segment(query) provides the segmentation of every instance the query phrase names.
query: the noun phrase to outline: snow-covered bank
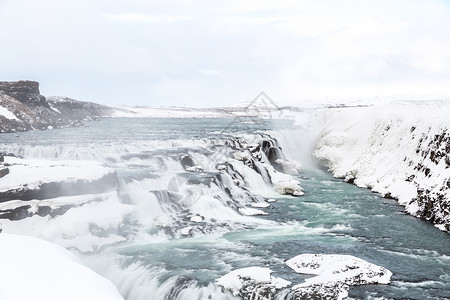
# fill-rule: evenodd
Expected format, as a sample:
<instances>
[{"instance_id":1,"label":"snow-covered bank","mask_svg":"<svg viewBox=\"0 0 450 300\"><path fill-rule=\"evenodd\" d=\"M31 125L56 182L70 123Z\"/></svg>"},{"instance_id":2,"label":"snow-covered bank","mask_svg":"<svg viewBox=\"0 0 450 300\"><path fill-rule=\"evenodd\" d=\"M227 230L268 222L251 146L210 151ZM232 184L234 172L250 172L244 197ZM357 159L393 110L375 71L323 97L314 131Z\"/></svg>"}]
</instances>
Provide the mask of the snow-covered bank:
<instances>
[{"instance_id":1,"label":"snow-covered bank","mask_svg":"<svg viewBox=\"0 0 450 300\"><path fill-rule=\"evenodd\" d=\"M450 232L450 121L447 116L450 111L450 103L441 101L433 102L398 102L369 107L324 109L317 114L316 121L325 126L316 144L314 156L337 177L365 188L369 188L386 196L398 199L399 203L405 206L408 213L429 220L442 230Z\"/></svg>"},{"instance_id":2,"label":"snow-covered bank","mask_svg":"<svg viewBox=\"0 0 450 300\"><path fill-rule=\"evenodd\" d=\"M116 287L109 281L79 263L74 255L60 246L35 238L2 233L0 237L0 299L11 300L33 299L38 300L58 300L62 299L71 300L90 300L123 300Z\"/></svg>"},{"instance_id":3,"label":"snow-covered bank","mask_svg":"<svg viewBox=\"0 0 450 300\"><path fill-rule=\"evenodd\" d=\"M27 160L11 156L4 156L4 161L3 165L8 168L9 173L0 179L0 202L4 202L10 200L21 200L44 199L69 195L76 195L92 193L99 193L108 190L115 189L117 185L117 176L115 170L93 161L58 161L36 160Z\"/></svg>"}]
</instances>

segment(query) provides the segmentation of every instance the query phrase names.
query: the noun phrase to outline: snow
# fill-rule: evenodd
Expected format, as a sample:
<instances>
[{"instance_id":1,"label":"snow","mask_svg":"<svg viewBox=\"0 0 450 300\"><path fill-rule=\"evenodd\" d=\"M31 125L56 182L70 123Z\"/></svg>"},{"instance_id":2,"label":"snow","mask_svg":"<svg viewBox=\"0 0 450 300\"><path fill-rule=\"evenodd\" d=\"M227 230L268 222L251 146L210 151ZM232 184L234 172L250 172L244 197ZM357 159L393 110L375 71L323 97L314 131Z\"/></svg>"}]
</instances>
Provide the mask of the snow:
<instances>
[{"instance_id":1,"label":"snow","mask_svg":"<svg viewBox=\"0 0 450 300\"><path fill-rule=\"evenodd\" d=\"M268 268L256 267L248 267L246 268L238 269L231 272L223 276L216 280L217 284L231 291L236 296L238 295L243 286L244 281L252 281L257 284L260 283L265 284L269 284L276 288L276 289L280 289L288 286L291 284L289 281L279 278L271 276L272 271Z\"/></svg>"},{"instance_id":2,"label":"snow","mask_svg":"<svg viewBox=\"0 0 450 300\"><path fill-rule=\"evenodd\" d=\"M342 299L347 296L348 286L354 285L371 284L377 283L380 284L388 284L392 275L390 271L382 267L370 263L358 258L348 255L305 254L302 254L286 261L286 265L298 273L302 274L317 275L306 279L305 282L294 286L292 289L302 293L328 293L334 293L338 292L338 298Z\"/></svg>"},{"instance_id":3,"label":"snow","mask_svg":"<svg viewBox=\"0 0 450 300\"><path fill-rule=\"evenodd\" d=\"M277 190L278 193L282 195L289 194L296 196L300 196L304 195L304 190L300 186L300 182L292 178L292 176L277 171L271 166L267 166L267 170L272 182Z\"/></svg>"},{"instance_id":4,"label":"snow","mask_svg":"<svg viewBox=\"0 0 450 300\"><path fill-rule=\"evenodd\" d=\"M251 206L257 208L266 208L270 206L270 204L265 202L260 202L256 203L252 203Z\"/></svg>"},{"instance_id":5,"label":"snow","mask_svg":"<svg viewBox=\"0 0 450 300\"><path fill-rule=\"evenodd\" d=\"M243 151L238 151L232 154L233 158L240 161L245 161L252 160L252 157L250 153Z\"/></svg>"},{"instance_id":6,"label":"snow","mask_svg":"<svg viewBox=\"0 0 450 300\"><path fill-rule=\"evenodd\" d=\"M225 107L205 108L183 107L169 106L171 107L145 106L112 106L115 110L113 117L127 117L150 118L236 118L237 120L241 119L243 123L250 123L257 122L257 119L272 119L275 117L274 113L281 115L279 108L275 107L258 107L254 106L250 107ZM284 120L288 117L289 111L283 110L282 116ZM252 120L248 120L248 118L252 118Z\"/></svg>"},{"instance_id":7,"label":"snow","mask_svg":"<svg viewBox=\"0 0 450 300\"><path fill-rule=\"evenodd\" d=\"M160 107L154 106L150 107L144 106L115 106L116 112L112 115L115 117L154 118L220 118L233 117L234 115L230 112L223 109L205 108L175 107Z\"/></svg>"},{"instance_id":8,"label":"snow","mask_svg":"<svg viewBox=\"0 0 450 300\"><path fill-rule=\"evenodd\" d=\"M203 222L203 217L196 215L197 216L192 216L190 219L191 222L199 223Z\"/></svg>"},{"instance_id":9,"label":"snow","mask_svg":"<svg viewBox=\"0 0 450 300\"><path fill-rule=\"evenodd\" d=\"M0 106L0 115L4 116L6 118L11 120L15 120L20 121L15 115L15 114L11 112L11 111L6 108L2 106Z\"/></svg>"},{"instance_id":10,"label":"snow","mask_svg":"<svg viewBox=\"0 0 450 300\"><path fill-rule=\"evenodd\" d=\"M39 187L42 183L51 182L74 182L78 180L83 180L92 181L100 179L107 175L115 172L114 169L104 166L100 163L93 161L60 161L38 160L27 160L8 156L4 156L4 164L9 168L10 172L8 175L0 179L0 190L4 191L26 187L28 189L34 189Z\"/></svg>"},{"instance_id":11,"label":"snow","mask_svg":"<svg viewBox=\"0 0 450 300\"><path fill-rule=\"evenodd\" d=\"M376 192L396 198L400 204L405 206L405 210L412 215L421 216L435 220L439 228L446 228L450 232L450 214L447 208L450 198L448 191L448 184L450 176L449 159L450 140L448 130L450 123L448 116L450 109L450 102L398 102L369 107L327 109L318 113L317 122L325 123L315 148L314 154L336 177L351 181L358 186L371 189ZM433 206L429 208L428 199L433 202ZM424 191L422 197L418 194L418 190Z\"/></svg>"},{"instance_id":12,"label":"snow","mask_svg":"<svg viewBox=\"0 0 450 300\"><path fill-rule=\"evenodd\" d=\"M244 215L250 216L261 215L267 215L267 213L261 210L253 208L246 207L242 207L238 209L239 213L243 214Z\"/></svg>"},{"instance_id":13,"label":"snow","mask_svg":"<svg viewBox=\"0 0 450 300\"><path fill-rule=\"evenodd\" d=\"M33 210L36 205L46 205L56 208L63 205L76 205L68 210L65 214L52 218L48 216L42 217L37 214L19 221L12 221L5 219L1 221L5 233L20 234L41 238L58 244L67 248L75 248L82 252L91 252L103 246L113 244L124 241L123 237L116 233L121 225L125 217L134 211L134 206L121 203L116 191L102 194L62 197L37 201L34 200L25 202L31 205ZM22 205L23 201L8 201L0 205L0 209L4 209L17 207Z\"/></svg>"},{"instance_id":14,"label":"snow","mask_svg":"<svg viewBox=\"0 0 450 300\"><path fill-rule=\"evenodd\" d=\"M38 300L77 300L81 299L88 300L118 300L123 299L113 284L93 271L85 267L78 262L75 256L60 246L36 238L0 233L0 299L15 300L31 299Z\"/></svg>"},{"instance_id":15,"label":"snow","mask_svg":"<svg viewBox=\"0 0 450 300\"><path fill-rule=\"evenodd\" d=\"M190 235L190 233L193 228L194 227L189 226L187 227L185 227L181 229L181 235L186 236Z\"/></svg>"}]
</instances>

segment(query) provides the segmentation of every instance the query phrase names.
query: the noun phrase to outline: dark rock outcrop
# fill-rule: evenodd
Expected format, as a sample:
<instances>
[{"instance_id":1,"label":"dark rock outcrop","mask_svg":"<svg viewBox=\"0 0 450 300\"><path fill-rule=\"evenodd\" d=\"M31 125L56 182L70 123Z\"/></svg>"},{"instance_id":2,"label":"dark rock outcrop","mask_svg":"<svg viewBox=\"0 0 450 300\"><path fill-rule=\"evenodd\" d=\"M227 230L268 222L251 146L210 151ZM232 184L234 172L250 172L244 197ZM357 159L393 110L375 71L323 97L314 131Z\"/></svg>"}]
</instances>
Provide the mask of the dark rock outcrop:
<instances>
[{"instance_id":1,"label":"dark rock outcrop","mask_svg":"<svg viewBox=\"0 0 450 300\"><path fill-rule=\"evenodd\" d=\"M0 114L0 133L11 132L17 132L38 129L45 130L43 129L81 126L83 121L88 121L95 120L101 117L107 117L113 115L114 109L94 103L78 101L72 99L60 97L51 97L47 98L40 94L39 87L39 83L34 81L19 81L15 82L0 82L0 107L10 112L4 115Z\"/></svg>"},{"instance_id":2,"label":"dark rock outcrop","mask_svg":"<svg viewBox=\"0 0 450 300\"><path fill-rule=\"evenodd\" d=\"M39 83L35 81L31 81L23 80L24 81L8 82L0 82L0 91L7 95L8 95L16 99L22 103L26 105L42 106L45 107L50 108L50 107L45 97L40 94L39 87Z\"/></svg>"}]
</instances>

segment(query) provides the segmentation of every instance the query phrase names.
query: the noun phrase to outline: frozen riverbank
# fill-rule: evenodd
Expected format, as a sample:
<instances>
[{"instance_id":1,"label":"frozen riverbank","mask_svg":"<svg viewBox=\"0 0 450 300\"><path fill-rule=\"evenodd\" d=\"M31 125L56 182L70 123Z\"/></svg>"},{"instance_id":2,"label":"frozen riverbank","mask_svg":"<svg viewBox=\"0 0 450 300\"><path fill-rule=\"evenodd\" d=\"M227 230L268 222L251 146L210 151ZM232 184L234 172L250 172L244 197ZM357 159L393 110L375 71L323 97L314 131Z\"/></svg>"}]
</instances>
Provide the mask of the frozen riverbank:
<instances>
[{"instance_id":1,"label":"frozen riverbank","mask_svg":"<svg viewBox=\"0 0 450 300\"><path fill-rule=\"evenodd\" d=\"M429 220L442 230L450 232L450 123L448 116L450 103L437 101L435 102L400 102L370 107L326 109L318 113L318 118L325 126L318 139L314 155L335 177L342 178L361 187L368 188L385 196L398 199L399 204L404 205L407 213Z\"/></svg>"}]
</instances>

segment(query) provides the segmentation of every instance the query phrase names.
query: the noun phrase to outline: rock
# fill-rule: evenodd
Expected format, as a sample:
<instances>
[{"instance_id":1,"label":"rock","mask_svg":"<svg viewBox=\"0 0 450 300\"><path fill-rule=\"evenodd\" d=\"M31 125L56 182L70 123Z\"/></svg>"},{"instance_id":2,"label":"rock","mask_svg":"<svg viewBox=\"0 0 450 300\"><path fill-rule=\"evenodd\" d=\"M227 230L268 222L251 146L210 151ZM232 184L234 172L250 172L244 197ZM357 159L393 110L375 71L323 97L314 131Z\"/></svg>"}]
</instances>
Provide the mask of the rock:
<instances>
[{"instance_id":1,"label":"rock","mask_svg":"<svg viewBox=\"0 0 450 300\"><path fill-rule=\"evenodd\" d=\"M324 299L341 299L347 296L348 286L379 283L380 284L388 284L392 275L390 271L382 267L370 263L358 258L348 255L303 254L286 261L286 265L298 273L303 274L317 275L307 279L303 283L296 285L292 288L295 292L295 299L313 299L317 298Z\"/></svg>"},{"instance_id":2,"label":"rock","mask_svg":"<svg viewBox=\"0 0 450 300\"><path fill-rule=\"evenodd\" d=\"M267 215L267 213L261 210L254 208L242 207L238 209L239 213L242 213L240 214L250 216L261 215Z\"/></svg>"},{"instance_id":3,"label":"rock","mask_svg":"<svg viewBox=\"0 0 450 300\"><path fill-rule=\"evenodd\" d=\"M9 175L9 169L7 168L0 168L0 178L1 178L7 175L8 173Z\"/></svg>"},{"instance_id":4,"label":"rock","mask_svg":"<svg viewBox=\"0 0 450 300\"><path fill-rule=\"evenodd\" d=\"M223 276L216 280L217 284L232 292L234 296L238 296L242 299L273 299L277 291L290 285L292 283L283 279L271 276L272 271L269 268L253 267L244 268L235 270Z\"/></svg>"},{"instance_id":5,"label":"rock","mask_svg":"<svg viewBox=\"0 0 450 300\"><path fill-rule=\"evenodd\" d=\"M100 117L111 116L115 111L114 109L90 102L84 102L62 97L51 97L47 98L40 94L39 89L39 83L34 81L18 81L14 82L0 82L0 106L4 108L7 114L4 116L0 114L0 132L17 132L37 129L44 130L52 128L58 128L82 125L82 121L87 121L96 120Z\"/></svg>"},{"instance_id":6,"label":"rock","mask_svg":"<svg viewBox=\"0 0 450 300\"><path fill-rule=\"evenodd\" d=\"M192 157L188 154L182 154L180 158L180 162L183 167L185 170L190 167L192 167L196 164L195 163Z\"/></svg>"},{"instance_id":7,"label":"rock","mask_svg":"<svg viewBox=\"0 0 450 300\"><path fill-rule=\"evenodd\" d=\"M0 91L16 99L22 103L27 105L42 106L50 108L49 104L44 96L40 95L39 87L39 83L35 81L31 81L23 80L24 81L8 82L0 82Z\"/></svg>"}]
</instances>

